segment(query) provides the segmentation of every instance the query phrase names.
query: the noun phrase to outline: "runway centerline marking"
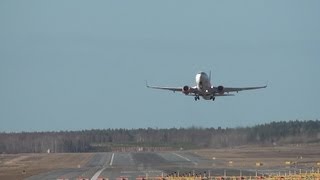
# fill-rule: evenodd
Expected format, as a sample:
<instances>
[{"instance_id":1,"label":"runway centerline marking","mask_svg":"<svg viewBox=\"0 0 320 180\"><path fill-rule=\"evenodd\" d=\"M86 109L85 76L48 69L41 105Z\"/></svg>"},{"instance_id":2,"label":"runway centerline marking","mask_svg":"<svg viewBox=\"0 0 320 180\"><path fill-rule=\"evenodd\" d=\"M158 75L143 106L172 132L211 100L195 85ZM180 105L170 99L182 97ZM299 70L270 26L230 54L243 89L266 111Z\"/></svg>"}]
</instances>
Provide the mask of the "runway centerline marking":
<instances>
[{"instance_id":1,"label":"runway centerline marking","mask_svg":"<svg viewBox=\"0 0 320 180\"><path fill-rule=\"evenodd\" d=\"M97 180L100 175L107 167L105 167L107 165L104 165L104 167L98 171L96 172L90 180ZM114 158L114 152L111 157L110 164L108 165L112 166Z\"/></svg>"},{"instance_id":2,"label":"runway centerline marking","mask_svg":"<svg viewBox=\"0 0 320 180\"><path fill-rule=\"evenodd\" d=\"M110 162L110 166L112 166L114 158L114 154L113 152Z\"/></svg>"},{"instance_id":3,"label":"runway centerline marking","mask_svg":"<svg viewBox=\"0 0 320 180\"><path fill-rule=\"evenodd\" d=\"M176 153L171 153L173 154L183 159L184 159L189 162L193 163L194 165L198 165L198 163L192 161L188 158Z\"/></svg>"},{"instance_id":4,"label":"runway centerline marking","mask_svg":"<svg viewBox=\"0 0 320 180\"><path fill-rule=\"evenodd\" d=\"M99 175L107 168L105 167L95 173L94 176L89 180L97 180L99 176Z\"/></svg>"}]
</instances>

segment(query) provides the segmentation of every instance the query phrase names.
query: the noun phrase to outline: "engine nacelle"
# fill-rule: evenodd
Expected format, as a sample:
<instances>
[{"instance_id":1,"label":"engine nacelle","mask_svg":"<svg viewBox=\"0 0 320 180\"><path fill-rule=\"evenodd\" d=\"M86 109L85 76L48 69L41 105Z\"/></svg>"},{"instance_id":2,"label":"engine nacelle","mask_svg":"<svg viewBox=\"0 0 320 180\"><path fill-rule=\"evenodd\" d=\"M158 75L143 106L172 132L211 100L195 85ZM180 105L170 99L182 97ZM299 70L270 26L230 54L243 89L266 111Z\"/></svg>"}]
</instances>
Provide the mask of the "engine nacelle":
<instances>
[{"instance_id":1,"label":"engine nacelle","mask_svg":"<svg viewBox=\"0 0 320 180\"><path fill-rule=\"evenodd\" d=\"M224 94L224 87L220 85L220 86L217 87L217 90L219 94Z\"/></svg>"},{"instance_id":2,"label":"engine nacelle","mask_svg":"<svg viewBox=\"0 0 320 180\"><path fill-rule=\"evenodd\" d=\"M190 87L186 85L186 87L185 85L182 89L182 92L186 95L188 95L190 92Z\"/></svg>"}]
</instances>

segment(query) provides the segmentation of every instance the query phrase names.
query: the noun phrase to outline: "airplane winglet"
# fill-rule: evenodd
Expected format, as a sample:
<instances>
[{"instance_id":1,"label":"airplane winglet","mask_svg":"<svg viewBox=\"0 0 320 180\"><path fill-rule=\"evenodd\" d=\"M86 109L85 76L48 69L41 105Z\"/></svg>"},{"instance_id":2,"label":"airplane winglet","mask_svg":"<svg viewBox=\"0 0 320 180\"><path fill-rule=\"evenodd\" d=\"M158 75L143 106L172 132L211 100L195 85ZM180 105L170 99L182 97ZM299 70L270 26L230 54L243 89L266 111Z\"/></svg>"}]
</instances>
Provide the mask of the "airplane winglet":
<instances>
[{"instance_id":1,"label":"airplane winglet","mask_svg":"<svg viewBox=\"0 0 320 180\"><path fill-rule=\"evenodd\" d=\"M146 87L149 88L150 86L148 84L147 80L144 82L146 83Z\"/></svg>"}]
</instances>

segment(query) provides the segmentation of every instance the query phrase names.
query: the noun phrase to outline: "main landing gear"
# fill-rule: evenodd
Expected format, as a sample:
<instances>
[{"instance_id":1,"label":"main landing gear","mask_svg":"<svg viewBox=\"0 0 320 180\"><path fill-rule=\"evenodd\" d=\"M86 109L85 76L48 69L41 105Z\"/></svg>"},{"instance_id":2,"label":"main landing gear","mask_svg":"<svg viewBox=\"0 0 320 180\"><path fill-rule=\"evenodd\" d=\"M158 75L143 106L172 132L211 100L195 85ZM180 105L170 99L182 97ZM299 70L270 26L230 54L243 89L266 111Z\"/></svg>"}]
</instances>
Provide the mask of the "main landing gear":
<instances>
[{"instance_id":1,"label":"main landing gear","mask_svg":"<svg viewBox=\"0 0 320 180\"><path fill-rule=\"evenodd\" d=\"M194 98L196 102L197 101L200 100L200 96L198 95L197 94ZM211 100L214 101L215 99L215 97L213 96L211 96L210 99ZM203 99L209 100L209 99L210 98L206 97Z\"/></svg>"}]
</instances>

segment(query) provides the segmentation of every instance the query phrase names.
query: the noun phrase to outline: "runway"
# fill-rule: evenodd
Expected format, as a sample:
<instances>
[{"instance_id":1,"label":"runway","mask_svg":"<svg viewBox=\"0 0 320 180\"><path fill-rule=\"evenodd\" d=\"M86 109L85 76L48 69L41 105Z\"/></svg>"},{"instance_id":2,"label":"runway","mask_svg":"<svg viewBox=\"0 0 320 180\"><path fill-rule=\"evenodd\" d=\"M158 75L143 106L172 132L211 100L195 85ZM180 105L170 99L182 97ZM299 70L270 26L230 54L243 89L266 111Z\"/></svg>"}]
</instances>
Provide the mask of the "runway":
<instances>
[{"instance_id":1,"label":"runway","mask_svg":"<svg viewBox=\"0 0 320 180\"><path fill-rule=\"evenodd\" d=\"M298 166L293 166L287 167L279 164L275 166L257 167L252 166L255 159L249 164L244 165L240 167L241 163L250 157L254 156L254 153L251 153L245 157L238 159L235 157L232 158L238 161L230 165L228 158L210 158L198 155L196 151L174 151L170 152L119 152L95 153L82 167L68 168L63 168L50 171L26 178L29 180L74 180L124 180L135 180L145 178L153 179L168 176L166 175L177 176L204 176L208 177L213 176L217 177L226 176L251 176L272 174L281 175L278 173L286 174L299 173L311 171L305 164L301 164ZM230 157L242 153L231 154L225 151L221 154L225 154ZM269 160L275 160L278 158L274 157Z\"/></svg>"},{"instance_id":2,"label":"runway","mask_svg":"<svg viewBox=\"0 0 320 180\"><path fill-rule=\"evenodd\" d=\"M53 179L51 180L66 179L88 179L92 180L103 179L121 179L119 178L135 179L141 177L158 177L165 176L169 174L196 174L213 173L211 174L223 173L222 169L214 169L213 167L216 162L212 160L205 159L192 153L186 152L140 152L128 153L117 152L113 153L97 153L89 160L85 166L79 168L61 169L48 172L27 178L28 180Z\"/></svg>"}]
</instances>

